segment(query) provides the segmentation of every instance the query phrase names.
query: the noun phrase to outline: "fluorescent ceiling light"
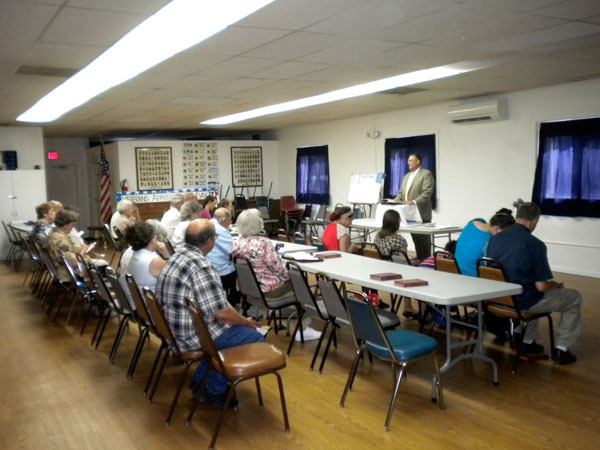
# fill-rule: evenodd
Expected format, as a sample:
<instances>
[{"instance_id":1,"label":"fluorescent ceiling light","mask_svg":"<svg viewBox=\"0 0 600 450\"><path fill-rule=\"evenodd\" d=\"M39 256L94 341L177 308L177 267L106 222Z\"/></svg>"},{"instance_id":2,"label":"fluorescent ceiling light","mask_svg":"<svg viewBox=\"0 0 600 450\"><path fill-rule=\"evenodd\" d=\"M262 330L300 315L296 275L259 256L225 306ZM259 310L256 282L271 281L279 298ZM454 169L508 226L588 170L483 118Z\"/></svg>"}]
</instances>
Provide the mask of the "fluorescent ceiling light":
<instances>
[{"instance_id":1,"label":"fluorescent ceiling light","mask_svg":"<svg viewBox=\"0 0 600 450\"><path fill-rule=\"evenodd\" d=\"M204 125L224 125L238 122L254 118L313 106L371 94L392 89L452 76L472 70L455 66L441 66L412 72L377 80L332 91L317 95L286 102L258 108L201 122Z\"/></svg>"},{"instance_id":2,"label":"fluorescent ceiling light","mask_svg":"<svg viewBox=\"0 0 600 450\"><path fill-rule=\"evenodd\" d=\"M174 0L128 33L91 63L38 101L28 110L19 116L16 120L27 122L50 122L107 90L132 78L178 53L206 39L268 4L274 0Z\"/></svg>"}]
</instances>

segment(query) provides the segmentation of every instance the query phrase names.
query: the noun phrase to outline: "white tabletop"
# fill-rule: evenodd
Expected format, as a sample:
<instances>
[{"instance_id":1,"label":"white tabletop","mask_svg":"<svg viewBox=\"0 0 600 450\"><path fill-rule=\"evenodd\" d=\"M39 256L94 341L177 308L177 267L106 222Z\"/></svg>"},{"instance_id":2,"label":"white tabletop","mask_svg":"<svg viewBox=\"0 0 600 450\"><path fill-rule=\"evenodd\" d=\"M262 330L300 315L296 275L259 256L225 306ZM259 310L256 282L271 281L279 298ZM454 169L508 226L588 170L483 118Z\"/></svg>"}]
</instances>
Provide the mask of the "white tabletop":
<instances>
[{"instance_id":1,"label":"white tabletop","mask_svg":"<svg viewBox=\"0 0 600 450\"><path fill-rule=\"evenodd\" d=\"M288 253L297 252L311 252L317 250L316 246L285 242L280 241L272 240L274 246L277 244L284 244L283 248L279 249L278 252L280 255Z\"/></svg>"},{"instance_id":2,"label":"white tabletop","mask_svg":"<svg viewBox=\"0 0 600 450\"><path fill-rule=\"evenodd\" d=\"M443 225L427 223L423 224L400 224L399 232L408 232L418 234L427 234L452 233L462 231L461 227L452 225ZM359 219L354 219L351 226L352 228L359 229L376 230L380 229L382 225L381 221L375 218L363 218Z\"/></svg>"},{"instance_id":3,"label":"white tabletop","mask_svg":"<svg viewBox=\"0 0 600 450\"><path fill-rule=\"evenodd\" d=\"M343 253L341 257L327 259L321 262L298 263L302 270L313 273L322 272L334 279L362 286L409 297L441 305L457 305L522 293L522 287L517 284L487 280L463 275L458 275L384 261L351 254ZM396 286L393 280L387 281L379 281L370 279L371 274L386 272L401 273L404 279L412 279L416 278L429 281L429 285L409 288Z\"/></svg>"},{"instance_id":4,"label":"white tabletop","mask_svg":"<svg viewBox=\"0 0 600 450\"><path fill-rule=\"evenodd\" d=\"M17 230L25 233L30 234L33 228L33 225L29 224L32 222L28 221L24 221L20 220L21 221L12 221L11 220L10 225Z\"/></svg>"}]
</instances>

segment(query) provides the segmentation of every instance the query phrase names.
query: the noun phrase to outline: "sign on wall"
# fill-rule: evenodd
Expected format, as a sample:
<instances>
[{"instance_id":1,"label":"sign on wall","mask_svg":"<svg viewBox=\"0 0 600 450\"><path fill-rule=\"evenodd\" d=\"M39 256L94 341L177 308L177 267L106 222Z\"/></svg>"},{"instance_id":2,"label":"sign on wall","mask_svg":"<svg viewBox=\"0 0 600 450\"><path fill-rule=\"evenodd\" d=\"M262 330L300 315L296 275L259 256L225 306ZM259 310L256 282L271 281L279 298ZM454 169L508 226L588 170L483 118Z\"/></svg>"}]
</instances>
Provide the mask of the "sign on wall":
<instances>
[{"instance_id":1,"label":"sign on wall","mask_svg":"<svg viewBox=\"0 0 600 450\"><path fill-rule=\"evenodd\" d=\"M262 147L257 146L251 147L231 147L232 181L233 187L242 187L263 186L262 156Z\"/></svg>"},{"instance_id":2,"label":"sign on wall","mask_svg":"<svg viewBox=\"0 0 600 450\"><path fill-rule=\"evenodd\" d=\"M136 164L137 186L138 191L169 189L173 189L173 177L172 166L171 147L135 147Z\"/></svg>"},{"instance_id":3,"label":"sign on wall","mask_svg":"<svg viewBox=\"0 0 600 450\"><path fill-rule=\"evenodd\" d=\"M216 142L204 143L206 142L185 142L183 145L183 187L208 186L217 186L219 183L219 168L218 147Z\"/></svg>"}]
</instances>

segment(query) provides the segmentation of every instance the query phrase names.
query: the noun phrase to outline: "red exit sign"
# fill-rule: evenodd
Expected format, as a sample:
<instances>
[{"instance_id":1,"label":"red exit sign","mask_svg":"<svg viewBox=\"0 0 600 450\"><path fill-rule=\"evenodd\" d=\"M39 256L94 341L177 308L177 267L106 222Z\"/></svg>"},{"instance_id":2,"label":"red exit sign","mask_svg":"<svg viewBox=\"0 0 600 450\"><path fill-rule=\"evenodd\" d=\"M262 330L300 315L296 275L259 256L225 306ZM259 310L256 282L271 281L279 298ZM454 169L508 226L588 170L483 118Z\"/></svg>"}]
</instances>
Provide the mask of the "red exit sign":
<instances>
[{"instance_id":1,"label":"red exit sign","mask_svg":"<svg viewBox=\"0 0 600 450\"><path fill-rule=\"evenodd\" d=\"M47 155L47 159L52 161L53 160L59 160L59 152L48 152Z\"/></svg>"}]
</instances>

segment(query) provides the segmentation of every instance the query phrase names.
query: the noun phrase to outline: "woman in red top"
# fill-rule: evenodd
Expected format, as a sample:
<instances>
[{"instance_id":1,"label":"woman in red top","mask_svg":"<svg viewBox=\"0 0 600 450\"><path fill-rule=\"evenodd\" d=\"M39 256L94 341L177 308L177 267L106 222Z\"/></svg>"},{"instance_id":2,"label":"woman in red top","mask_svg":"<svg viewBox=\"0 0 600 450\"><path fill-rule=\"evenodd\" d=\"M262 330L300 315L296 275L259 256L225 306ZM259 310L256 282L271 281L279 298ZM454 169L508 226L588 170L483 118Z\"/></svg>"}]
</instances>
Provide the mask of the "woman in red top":
<instances>
[{"instance_id":1,"label":"woman in red top","mask_svg":"<svg viewBox=\"0 0 600 450\"><path fill-rule=\"evenodd\" d=\"M353 210L348 206L337 206L334 211L330 216L330 221L323 234L322 241L326 249L344 252L354 253L360 250L360 247L350 243L350 228L353 218Z\"/></svg>"}]
</instances>

